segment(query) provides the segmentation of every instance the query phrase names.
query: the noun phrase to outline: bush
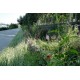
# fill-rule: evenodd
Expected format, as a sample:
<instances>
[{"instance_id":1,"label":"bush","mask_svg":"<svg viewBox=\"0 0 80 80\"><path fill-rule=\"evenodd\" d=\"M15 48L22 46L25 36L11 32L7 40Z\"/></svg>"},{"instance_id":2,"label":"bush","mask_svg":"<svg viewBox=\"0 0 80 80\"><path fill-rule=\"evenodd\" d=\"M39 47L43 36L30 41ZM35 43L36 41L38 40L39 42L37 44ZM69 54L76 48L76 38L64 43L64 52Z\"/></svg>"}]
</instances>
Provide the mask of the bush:
<instances>
[{"instance_id":1,"label":"bush","mask_svg":"<svg viewBox=\"0 0 80 80\"><path fill-rule=\"evenodd\" d=\"M16 24L10 24L9 26L9 30L10 29L18 28L18 25Z\"/></svg>"},{"instance_id":2,"label":"bush","mask_svg":"<svg viewBox=\"0 0 80 80\"><path fill-rule=\"evenodd\" d=\"M7 27L2 27L1 29L0 27L0 31L6 30L10 29Z\"/></svg>"},{"instance_id":3,"label":"bush","mask_svg":"<svg viewBox=\"0 0 80 80\"><path fill-rule=\"evenodd\" d=\"M9 27L1 27L0 30L1 31L5 30L18 28L18 25L16 24L10 24Z\"/></svg>"}]
</instances>

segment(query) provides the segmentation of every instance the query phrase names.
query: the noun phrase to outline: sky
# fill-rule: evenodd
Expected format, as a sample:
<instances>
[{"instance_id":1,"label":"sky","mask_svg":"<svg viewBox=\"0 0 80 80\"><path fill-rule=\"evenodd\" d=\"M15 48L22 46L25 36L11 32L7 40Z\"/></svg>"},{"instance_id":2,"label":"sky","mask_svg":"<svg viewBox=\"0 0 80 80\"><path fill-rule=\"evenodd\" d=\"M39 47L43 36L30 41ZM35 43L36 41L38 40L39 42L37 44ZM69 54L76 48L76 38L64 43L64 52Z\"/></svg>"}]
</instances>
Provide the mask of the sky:
<instances>
[{"instance_id":1,"label":"sky","mask_svg":"<svg viewBox=\"0 0 80 80\"><path fill-rule=\"evenodd\" d=\"M17 23L17 19L21 16L25 15L25 13L0 13L0 23L10 24L11 23Z\"/></svg>"}]
</instances>

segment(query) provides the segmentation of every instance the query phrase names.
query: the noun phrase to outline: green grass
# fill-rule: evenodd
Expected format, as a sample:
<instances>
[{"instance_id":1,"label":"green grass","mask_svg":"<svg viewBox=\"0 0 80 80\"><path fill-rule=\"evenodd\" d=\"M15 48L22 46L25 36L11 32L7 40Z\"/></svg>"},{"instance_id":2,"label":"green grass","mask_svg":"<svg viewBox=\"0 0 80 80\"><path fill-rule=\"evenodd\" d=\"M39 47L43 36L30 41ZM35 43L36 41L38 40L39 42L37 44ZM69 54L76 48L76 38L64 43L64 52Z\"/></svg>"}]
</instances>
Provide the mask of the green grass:
<instances>
[{"instance_id":1,"label":"green grass","mask_svg":"<svg viewBox=\"0 0 80 80\"><path fill-rule=\"evenodd\" d=\"M21 29L14 38L9 45L9 47L15 47L17 45L21 42L22 42L23 39L24 41L23 31Z\"/></svg>"}]
</instances>

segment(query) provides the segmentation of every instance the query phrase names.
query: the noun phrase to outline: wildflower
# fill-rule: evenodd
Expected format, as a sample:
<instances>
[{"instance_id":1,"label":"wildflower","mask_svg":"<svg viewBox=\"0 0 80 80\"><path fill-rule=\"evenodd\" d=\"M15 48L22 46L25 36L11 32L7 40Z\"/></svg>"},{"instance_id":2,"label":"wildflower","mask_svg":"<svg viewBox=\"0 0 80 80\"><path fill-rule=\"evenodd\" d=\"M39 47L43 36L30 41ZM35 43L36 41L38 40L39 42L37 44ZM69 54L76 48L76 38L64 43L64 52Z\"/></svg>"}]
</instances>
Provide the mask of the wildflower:
<instances>
[{"instance_id":1,"label":"wildflower","mask_svg":"<svg viewBox=\"0 0 80 80\"><path fill-rule=\"evenodd\" d=\"M48 54L46 58L47 60L51 60L52 56L51 54Z\"/></svg>"}]
</instances>

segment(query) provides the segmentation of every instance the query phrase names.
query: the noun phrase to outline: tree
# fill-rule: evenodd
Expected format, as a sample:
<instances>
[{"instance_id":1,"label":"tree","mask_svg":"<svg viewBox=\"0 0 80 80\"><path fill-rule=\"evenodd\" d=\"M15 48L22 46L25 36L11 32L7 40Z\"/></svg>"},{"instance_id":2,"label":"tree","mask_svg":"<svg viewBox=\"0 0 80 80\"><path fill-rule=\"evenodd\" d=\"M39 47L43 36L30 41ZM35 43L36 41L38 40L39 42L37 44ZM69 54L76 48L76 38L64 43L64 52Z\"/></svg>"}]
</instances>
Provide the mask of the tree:
<instances>
[{"instance_id":1,"label":"tree","mask_svg":"<svg viewBox=\"0 0 80 80\"><path fill-rule=\"evenodd\" d=\"M21 17L16 21L18 21L20 25L28 25L28 26L32 25L37 22L38 18L40 17L41 13L27 13L22 17Z\"/></svg>"},{"instance_id":2,"label":"tree","mask_svg":"<svg viewBox=\"0 0 80 80\"><path fill-rule=\"evenodd\" d=\"M18 25L16 24L11 23L9 26L9 30L10 29L18 28Z\"/></svg>"}]
</instances>

